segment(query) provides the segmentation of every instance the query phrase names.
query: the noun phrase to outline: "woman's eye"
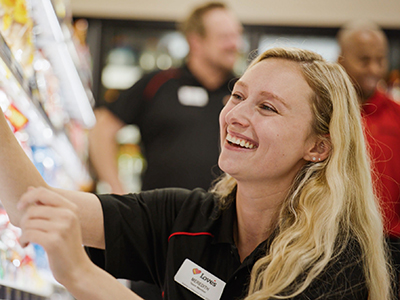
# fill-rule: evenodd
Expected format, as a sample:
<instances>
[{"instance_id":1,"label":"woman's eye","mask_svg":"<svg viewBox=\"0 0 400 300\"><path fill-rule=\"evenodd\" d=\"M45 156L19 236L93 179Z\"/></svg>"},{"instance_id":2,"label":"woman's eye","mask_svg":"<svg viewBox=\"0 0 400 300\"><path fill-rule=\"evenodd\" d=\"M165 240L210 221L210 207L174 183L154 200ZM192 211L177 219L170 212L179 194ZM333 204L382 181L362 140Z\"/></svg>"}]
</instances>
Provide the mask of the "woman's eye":
<instances>
[{"instance_id":1,"label":"woman's eye","mask_svg":"<svg viewBox=\"0 0 400 300\"><path fill-rule=\"evenodd\" d=\"M262 104L261 103L260 108L263 110L271 111L277 113L277 110L271 106L270 105Z\"/></svg>"},{"instance_id":2,"label":"woman's eye","mask_svg":"<svg viewBox=\"0 0 400 300\"><path fill-rule=\"evenodd\" d=\"M241 101L245 99L239 94L237 93L232 93L231 96L233 98L237 100L240 100Z\"/></svg>"}]
</instances>

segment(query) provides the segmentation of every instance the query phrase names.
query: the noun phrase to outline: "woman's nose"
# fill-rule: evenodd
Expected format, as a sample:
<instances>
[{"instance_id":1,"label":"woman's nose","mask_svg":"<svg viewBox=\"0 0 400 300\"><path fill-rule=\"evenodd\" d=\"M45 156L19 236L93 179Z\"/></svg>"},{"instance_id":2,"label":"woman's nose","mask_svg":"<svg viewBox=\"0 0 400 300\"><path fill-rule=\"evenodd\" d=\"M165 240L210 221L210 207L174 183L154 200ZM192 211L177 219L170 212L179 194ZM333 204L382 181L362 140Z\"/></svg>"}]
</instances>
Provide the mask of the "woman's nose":
<instances>
[{"instance_id":1,"label":"woman's nose","mask_svg":"<svg viewBox=\"0 0 400 300\"><path fill-rule=\"evenodd\" d=\"M226 120L228 124L237 125L239 125L245 127L249 126L251 114L252 114L251 107L247 101L243 101L236 105L228 112L226 116Z\"/></svg>"}]
</instances>

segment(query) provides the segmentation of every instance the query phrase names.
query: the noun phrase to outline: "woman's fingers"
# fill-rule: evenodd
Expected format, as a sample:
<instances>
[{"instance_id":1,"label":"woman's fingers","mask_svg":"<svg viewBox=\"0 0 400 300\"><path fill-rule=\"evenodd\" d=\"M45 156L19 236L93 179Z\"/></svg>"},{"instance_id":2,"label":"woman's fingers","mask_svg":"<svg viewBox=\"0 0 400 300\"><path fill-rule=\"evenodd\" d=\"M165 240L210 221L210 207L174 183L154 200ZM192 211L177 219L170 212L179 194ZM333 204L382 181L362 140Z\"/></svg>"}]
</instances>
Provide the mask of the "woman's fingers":
<instances>
[{"instance_id":1,"label":"woman's fingers","mask_svg":"<svg viewBox=\"0 0 400 300\"><path fill-rule=\"evenodd\" d=\"M18 204L18 209L22 210L31 205L41 205L57 207L62 206L71 209L75 211L77 209L75 204L62 197L58 194L48 189L42 187L34 188L30 187L27 192L22 195Z\"/></svg>"},{"instance_id":2,"label":"woman's fingers","mask_svg":"<svg viewBox=\"0 0 400 300\"><path fill-rule=\"evenodd\" d=\"M22 196L18 207L20 210L24 210L24 215L22 216L20 225L22 230L22 235L20 239L21 245L26 245L30 242L38 243L45 247L41 241L34 240L34 232L49 233L56 233L61 239L67 236L70 231L76 230L76 227L79 227L79 221L76 212L77 210L75 205L56 193L44 188L29 188L27 192ZM76 237L80 237L80 233Z\"/></svg>"},{"instance_id":3,"label":"woman's fingers","mask_svg":"<svg viewBox=\"0 0 400 300\"><path fill-rule=\"evenodd\" d=\"M24 247L28 245L29 243L33 243L41 245L44 247L44 238L48 236L49 232L47 232L44 228L43 230L43 226L34 226L32 227L28 227L22 231L21 235L19 239L20 244ZM48 222L44 222L44 223L48 225Z\"/></svg>"},{"instance_id":4,"label":"woman's fingers","mask_svg":"<svg viewBox=\"0 0 400 300\"><path fill-rule=\"evenodd\" d=\"M42 246L46 251L50 255L59 253L61 249L67 246L68 242L62 235L60 235L58 230L46 230L45 227L49 225L54 225L49 223L46 221L42 221L44 226L43 228L42 224L32 224L22 231L21 235L20 240L21 245L26 245L30 243L34 243Z\"/></svg>"},{"instance_id":5,"label":"woman's fingers","mask_svg":"<svg viewBox=\"0 0 400 300\"><path fill-rule=\"evenodd\" d=\"M79 266L83 266L87 264L89 260L82 246L82 238L80 225L76 205L70 202L58 194L43 188L30 189L21 197L19 209L23 210L24 214L20 222L22 233L20 240L21 245L25 246L31 242L41 245L45 250L48 255L49 263L55 277L59 282L63 282L69 278L74 270Z\"/></svg>"},{"instance_id":6,"label":"woman's fingers","mask_svg":"<svg viewBox=\"0 0 400 300\"><path fill-rule=\"evenodd\" d=\"M49 206L45 206L40 204L34 204L27 207L26 208L24 214L21 219L21 227L22 229L24 223L29 219L42 219L47 220L53 217L54 217L54 208Z\"/></svg>"},{"instance_id":7,"label":"woman's fingers","mask_svg":"<svg viewBox=\"0 0 400 300\"><path fill-rule=\"evenodd\" d=\"M43 205L37 205L33 204L26 208L24 215L21 220L21 228L23 232L29 230L36 230L49 233L53 232L57 232L61 237L68 235L70 230L77 230L79 227L79 221L77 216L71 209L62 207L54 207Z\"/></svg>"}]
</instances>

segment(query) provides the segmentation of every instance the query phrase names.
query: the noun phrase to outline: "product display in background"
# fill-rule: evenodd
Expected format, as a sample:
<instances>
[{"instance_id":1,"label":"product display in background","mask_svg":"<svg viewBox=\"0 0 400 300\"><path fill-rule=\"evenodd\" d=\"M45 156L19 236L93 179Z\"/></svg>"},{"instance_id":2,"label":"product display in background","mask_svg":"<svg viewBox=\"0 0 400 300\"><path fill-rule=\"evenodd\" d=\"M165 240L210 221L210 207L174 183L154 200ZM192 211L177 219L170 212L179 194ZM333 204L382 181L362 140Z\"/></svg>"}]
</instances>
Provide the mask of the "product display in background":
<instances>
[{"instance_id":1,"label":"product display in background","mask_svg":"<svg viewBox=\"0 0 400 300\"><path fill-rule=\"evenodd\" d=\"M18 236L21 234L19 228L12 226L9 221L4 209L0 208L0 283L10 283L10 285L23 287L26 292L30 292L35 291L38 295L38 290L42 296L51 296L53 288L51 284L42 278L44 277L39 274L41 272L49 272L47 263L42 263L47 261L44 252L34 245L29 245L23 249L18 242Z\"/></svg>"},{"instance_id":2,"label":"product display in background","mask_svg":"<svg viewBox=\"0 0 400 300\"><path fill-rule=\"evenodd\" d=\"M43 300L47 299L72 300L72 297L54 280L49 268L46 254L41 246L34 244L30 244L26 247L22 248L18 240L20 233L20 229L10 224L8 217L4 209L0 206L0 299L16 299L14 300L29 299Z\"/></svg>"},{"instance_id":3,"label":"product display in background","mask_svg":"<svg viewBox=\"0 0 400 300\"><path fill-rule=\"evenodd\" d=\"M29 77L33 75L32 63L35 55L35 47L33 41L33 22L29 14L29 3L25 0L0 0L0 32L14 55L16 60L22 67L26 76Z\"/></svg>"},{"instance_id":4,"label":"product display in background","mask_svg":"<svg viewBox=\"0 0 400 300\"><path fill-rule=\"evenodd\" d=\"M51 186L77 190L92 190L92 182L87 165L87 131L95 121L92 105L90 67L90 57L74 33L74 28L68 7L69 3L62 0L55 1L45 0L0 0L0 105L11 128L20 144L46 182ZM41 246L31 244L24 248L17 242L21 231L10 224L8 217L2 208L0 198L0 299L73 300L69 293L55 281L49 269L46 254Z\"/></svg>"},{"instance_id":5,"label":"product display in background","mask_svg":"<svg viewBox=\"0 0 400 300\"><path fill-rule=\"evenodd\" d=\"M139 145L141 137L140 136L140 132L137 126L131 125L127 125L120 130L117 135L118 147L118 164L119 176L126 190L132 192L140 192L142 183L141 179L142 173L146 167L146 162L143 156Z\"/></svg>"},{"instance_id":6,"label":"product display in background","mask_svg":"<svg viewBox=\"0 0 400 300\"><path fill-rule=\"evenodd\" d=\"M118 169L118 175L125 189L126 190L133 193L141 191L142 179L142 174L146 166L146 161L143 156L139 145L140 143L140 132L138 127L133 125L126 125L117 133L118 151L117 155ZM109 184L103 181L98 181L96 184L96 193L104 194L113 192Z\"/></svg>"},{"instance_id":7,"label":"product display in background","mask_svg":"<svg viewBox=\"0 0 400 300\"><path fill-rule=\"evenodd\" d=\"M43 55L50 63L59 81L62 98L63 108L72 119L79 120L83 126L89 128L95 124L95 117L92 108L93 97L90 90L90 81L84 76L82 76L84 65L90 66L90 62L84 64L80 61L77 48L75 47L73 29L71 18L61 18L56 14L54 9L50 0L30 0L32 4L32 15L35 26L35 46L41 51ZM63 10L58 8L57 10Z\"/></svg>"}]
</instances>

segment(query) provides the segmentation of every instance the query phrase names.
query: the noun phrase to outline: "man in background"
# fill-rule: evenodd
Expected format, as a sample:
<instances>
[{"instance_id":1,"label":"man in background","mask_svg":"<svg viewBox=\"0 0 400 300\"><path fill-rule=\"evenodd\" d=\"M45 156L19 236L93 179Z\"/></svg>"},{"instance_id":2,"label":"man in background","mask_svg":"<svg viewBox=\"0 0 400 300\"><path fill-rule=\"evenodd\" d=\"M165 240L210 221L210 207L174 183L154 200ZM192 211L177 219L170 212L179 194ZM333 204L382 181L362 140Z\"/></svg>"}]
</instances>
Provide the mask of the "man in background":
<instances>
[{"instance_id":1,"label":"man in background","mask_svg":"<svg viewBox=\"0 0 400 300\"><path fill-rule=\"evenodd\" d=\"M99 179L111 185L112 193L127 193L118 177L116 133L127 124L134 124L139 127L147 165L142 180L142 190L166 187L180 187L192 189L198 187L209 189L218 172L217 164L219 153L219 114L230 93L229 84L234 77L233 71L241 41L242 26L229 9L222 3L213 2L202 5L194 10L180 28L186 38L190 48L185 65L180 68L154 72L145 76L110 105L96 109L97 123L89 134L89 150L90 158ZM161 299L161 291L154 286L133 282L132 289L145 299ZM149 273L149 282L154 280Z\"/></svg>"},{"instance_id":2,"label":"man in background","mask_svg":"<svg viewBox=\"0 0 400 300\"><path fill-rule=\"evenodd\" d=\"M223 101L230 93L228 84L233 78L233 68L236 61L241 40L242 27L238 20L224 4L215 2L200 6L194 10L180 28L187 40L190 49L185 65L180 68L156 72L146 75L127 91L123 92L117 100L106 107L102 107L96 110L97 123L89 135L90 159L100 180L108 183L114 193L127 193L118 178L116 133L126 124L136 124L140 130L147 166L142 179L142 190L166 187L202 188L208 189L214 178L213 168L217 168L219 131L218 126L218 115L223 106Z\"/></svg>"},{"instance_id":3,"label":"man in background","mask_svg":"<svg viewBox=\"0 0 400 300\"><path fill-rule=\"evenodd\" d=\"M360 103L362 107L362 115L365 126L367 142L370 148L373 171L373 177L376 183L376 188L379 196L388 238L396 271L399 277L400 255L400 106L396 103L379 87L388 71L388 42L385 33L375 24L356 21L345 26L338 32L338 40L341 50L338 61L345 69L352 79L357 90Z\"/></svg>"}]
</instances>

